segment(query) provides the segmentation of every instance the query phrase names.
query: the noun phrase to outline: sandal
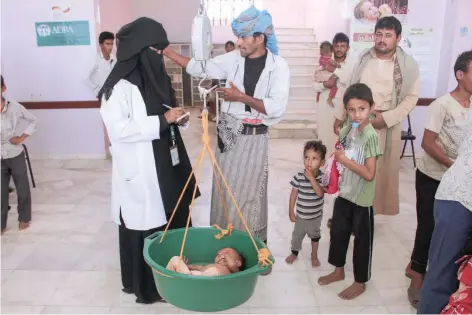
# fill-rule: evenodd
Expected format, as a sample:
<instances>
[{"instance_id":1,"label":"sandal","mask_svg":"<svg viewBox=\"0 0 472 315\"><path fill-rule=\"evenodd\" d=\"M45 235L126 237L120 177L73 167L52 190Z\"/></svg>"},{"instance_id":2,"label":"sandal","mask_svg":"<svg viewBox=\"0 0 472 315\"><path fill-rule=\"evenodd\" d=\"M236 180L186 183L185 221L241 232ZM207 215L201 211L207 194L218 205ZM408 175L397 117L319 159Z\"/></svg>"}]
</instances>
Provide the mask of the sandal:
<instances>
[{"instance_id":1,"label":"sandal","mask_svg":"<svg viewBox=\"0 0 472 315\"><path fill-rule=\"evenodd\" d=\"M412 307L416 309L419 303L420 291L422 289L420 289L409 287L407 291L408 295L408 299Z\"/></svg>"}]
</instances>

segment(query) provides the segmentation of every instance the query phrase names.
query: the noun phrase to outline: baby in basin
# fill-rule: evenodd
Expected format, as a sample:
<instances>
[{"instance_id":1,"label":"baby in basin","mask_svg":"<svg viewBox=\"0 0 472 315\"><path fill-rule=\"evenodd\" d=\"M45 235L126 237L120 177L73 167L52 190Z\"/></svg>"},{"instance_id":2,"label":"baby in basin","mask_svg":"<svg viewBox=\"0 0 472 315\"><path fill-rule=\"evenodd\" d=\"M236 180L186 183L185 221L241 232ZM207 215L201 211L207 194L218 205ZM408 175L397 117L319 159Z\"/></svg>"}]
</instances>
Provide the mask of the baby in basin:
<instances>
[{"instance_id":1,"label":"baby in basin","mask_svg":"<svg viewBox=\"0 0 472 315\"><path fill-rule=\"evenodd\" d=\"M234 273L239 272L243 264L243 259L235 249L227 247L220 250L217 253L213 264L209 264L204 266L200 265L188 265L186 260L176 256L172 257L167 265L167 269L180 273L185 274L199 276L215 276L228 275Z\"/></svg>"}]
</instances>

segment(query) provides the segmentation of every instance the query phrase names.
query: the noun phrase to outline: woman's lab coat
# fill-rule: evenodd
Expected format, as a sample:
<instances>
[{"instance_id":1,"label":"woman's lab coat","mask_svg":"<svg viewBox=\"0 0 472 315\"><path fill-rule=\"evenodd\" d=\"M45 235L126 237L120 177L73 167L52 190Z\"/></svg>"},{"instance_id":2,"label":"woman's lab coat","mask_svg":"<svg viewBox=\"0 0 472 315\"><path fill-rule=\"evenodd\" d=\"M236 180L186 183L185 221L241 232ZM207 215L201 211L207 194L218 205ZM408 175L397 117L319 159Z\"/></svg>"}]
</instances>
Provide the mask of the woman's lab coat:
<instances>
[{"instance_id":1,"label":"woman's lab coat","mask_svg":"<svg viewBox=\"0 0 472 315\"><path fill-rule=\"evenodd\" d=\"M107 130L111 145L110 151L112 156L112 181L111 202L112 218L115 223L120 224L120 209L126 228L134 230L147 230L165 225L167 221L159 185L152 144L152 140L159 139L160 135L160 125L159 116L148 116L143 98L138 87L123 79L116 84L108 101L103 100L100 111Z\"/></svg>"}]
</instances>

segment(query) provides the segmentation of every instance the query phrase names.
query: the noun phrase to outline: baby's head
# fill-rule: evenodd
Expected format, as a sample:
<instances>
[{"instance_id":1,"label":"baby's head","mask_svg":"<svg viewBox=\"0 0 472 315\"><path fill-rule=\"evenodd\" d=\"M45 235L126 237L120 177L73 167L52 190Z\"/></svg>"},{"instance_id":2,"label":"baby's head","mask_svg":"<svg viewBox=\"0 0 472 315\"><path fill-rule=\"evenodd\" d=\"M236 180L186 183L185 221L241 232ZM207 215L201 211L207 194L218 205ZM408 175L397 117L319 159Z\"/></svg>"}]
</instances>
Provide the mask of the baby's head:
<instances>
[{"instance_id":1,"label":"baby's head","mask_svg":"<svg viewBox=\"0 0 472 315\"><path fill-rule=\"evenodd\" d=\"M239 272L241 267L243 266L243 259L237 251L232 248L228 247L222 249L217 252L215 259L215 263L220 265L227 266L228 268L232 273Z\"/></svg>"},{"instance_id":2,"label":"baby's head","mask_svg":"<svg viewBox=\"0 0 472 315\"><path fill-rule=\"evenodd\" d=\"M392 11L391 7L387 4L382 4L378 9L380 17L382 17L386 16L391 15L393 11Z\"/></svg>"},{"instance_id":3,"label":"baby's head","mask_svg":"<svg viewBox=\"0 0 472 315\"><path fill-rule=\"evenodd\" d=\"M309 141L305 144L304 151L304 163L305 169L309 169L313 171L317 170L324 165L326 156L327 150L326 146L320 141L316 141Z\"/></svg>"},{"instance_id":4,"label":"baby's head","mask_svg":"<svg viewBox=\"0 0 472 315\"><path fill-rule=\"evenodd\" d=\"M354 15L356 19L360 20L362 19L370 21L376 21L379 17L380 16L379 9L369 0L362 0L355 6L354 11Z\"/></svg>"},{"instance_id":5,"label":"baby's head","mask_svg":"<svg viewBox=\"0 0 472 315\"><path fill-rule=\"evenodd\" d=\"M320 51L321 55L332 59L333 47L331 43L327 41L325 41L320 44Z\"/></svg>"}]
</instances>

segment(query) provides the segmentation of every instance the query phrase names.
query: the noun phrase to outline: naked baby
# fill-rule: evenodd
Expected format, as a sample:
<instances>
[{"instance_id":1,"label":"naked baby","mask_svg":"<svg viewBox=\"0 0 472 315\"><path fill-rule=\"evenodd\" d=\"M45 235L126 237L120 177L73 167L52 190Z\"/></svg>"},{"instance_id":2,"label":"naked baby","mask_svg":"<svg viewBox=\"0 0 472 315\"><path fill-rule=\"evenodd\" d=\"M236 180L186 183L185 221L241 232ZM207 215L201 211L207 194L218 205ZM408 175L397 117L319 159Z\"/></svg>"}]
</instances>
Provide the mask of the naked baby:
<instances>
[{"instance_id":1,"label":"naked baby","mask_svg":"<svg viewBox=\"0 0 472 315\"><path fill-rule=\"evenodd\" d=\"M199 276L215 276L228 275L234 273L239 272L243 264L242 258L236 250L230 247L219 250L217 253L213 264L204 265L188 265L186 260L176 256L172 257L167 265L167 269L180 273L185 274Z\"/></svg>"}]
</instances>

